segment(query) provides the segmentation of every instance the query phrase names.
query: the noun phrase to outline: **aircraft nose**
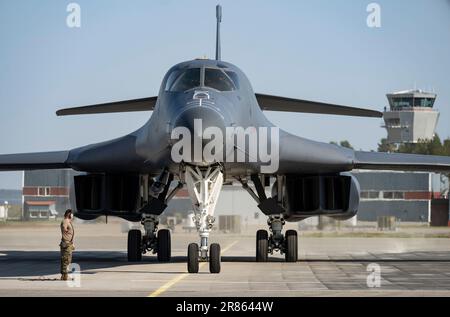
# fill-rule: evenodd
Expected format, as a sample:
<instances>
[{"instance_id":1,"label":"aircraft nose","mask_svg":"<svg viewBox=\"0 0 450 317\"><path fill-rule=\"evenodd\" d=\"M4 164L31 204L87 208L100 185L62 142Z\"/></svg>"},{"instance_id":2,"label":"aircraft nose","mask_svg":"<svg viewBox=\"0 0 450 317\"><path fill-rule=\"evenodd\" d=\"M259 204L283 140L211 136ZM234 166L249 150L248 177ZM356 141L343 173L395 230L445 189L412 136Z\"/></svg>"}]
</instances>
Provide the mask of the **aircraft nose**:
<instances>
[{"instance_id":1,"label":"aircraft nose","mask_svg":"<svg viewBox=\"0 0 450 317\"><path fill-rule=\"evenodd\" d=\"M170 138L170 142L178 154L178 146L181 134L183 140L190 138L186 143L182 141L183 146L181 151L183 154L183 160L192 164L201 165L207 165L213 161L222 161L223 154L225 150L225 144L224 139L226 135L227 120L221 113L214 109L207 107L195 107L184 110L175 120ZM213 158L204 156L203 149L210 149L211 145L207 146L212 140L217 141L221 134L222 139L214 149L214 153L219 154ZM185 146L189 146L188 150Z\"/></svg>"},{"instance_id":2,"label":"aircraft nose","mask_svg":"<svg viewBox=\"0 0 450 317\"><path fill-rule=\"evenodd\" d=\"M212 127L220 129L223 133L225 131L226 121L223 115L217 111L213 109L205 107L196 107L185 110L175 119L174 128L181 127L187 128L193 137L203 138L202 137L205 130Z\"/></svg>"}]
</instances>

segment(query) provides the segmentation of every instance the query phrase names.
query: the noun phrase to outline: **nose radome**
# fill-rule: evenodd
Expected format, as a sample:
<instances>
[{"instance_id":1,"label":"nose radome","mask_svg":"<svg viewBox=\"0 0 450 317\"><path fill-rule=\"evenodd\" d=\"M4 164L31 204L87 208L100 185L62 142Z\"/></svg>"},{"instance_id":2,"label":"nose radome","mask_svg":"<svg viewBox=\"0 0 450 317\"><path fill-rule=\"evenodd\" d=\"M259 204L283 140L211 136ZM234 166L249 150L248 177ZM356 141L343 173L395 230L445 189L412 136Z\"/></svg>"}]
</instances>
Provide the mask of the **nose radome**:
<instances>
[{"instance_id":1,"label":"nose radome","mask_svg":"<svg viewBox=\"0 0 450 317\"><path fill-rule=\"evenodd\" d=\"M187 128L190 132L192 136L202 138L204 130L210 127L214 127L219 129L224 133L226 124L225 119L219 112L213 109L206 107L193 107L195 108L188 109L182 112L176 119L173 128L182 127Z\"/></svg>"},{"instance_id":2,"label":"nose radome","mask_svg":"<svg viewBox=\"0 0 450 317\"><path fill-rule=\"evenodd\" d=\"M225 152L225 143L218 148L214 147L214 152L218 154L219 157L211 158L205 157L203 151L212 140L212 138L217 141L219 130L220 130L223 139L226 135L227 120L217 111L208 107L201 107L190 108L179 114L174 123L170 141L172 145L176 144L180 140L179 137L174 137L174 135L182 136L183 140L186 140L186 137L190 138L189 146L189 150L183 147L187 144L182 142L184 144L181 152L187 155L189 158L184 157L183 160L192 164L206 165L211 163L211 159L216 160L216 158L220 161L223 159L220 155ZM204 135L205 130L209 128L216 128L209 131L212 135ZM178 128L183 128L184 131L181 130L174 134L174 130ZM189 131L189 135L185 135L186 129Z\"/></svg>"}]
</instances>

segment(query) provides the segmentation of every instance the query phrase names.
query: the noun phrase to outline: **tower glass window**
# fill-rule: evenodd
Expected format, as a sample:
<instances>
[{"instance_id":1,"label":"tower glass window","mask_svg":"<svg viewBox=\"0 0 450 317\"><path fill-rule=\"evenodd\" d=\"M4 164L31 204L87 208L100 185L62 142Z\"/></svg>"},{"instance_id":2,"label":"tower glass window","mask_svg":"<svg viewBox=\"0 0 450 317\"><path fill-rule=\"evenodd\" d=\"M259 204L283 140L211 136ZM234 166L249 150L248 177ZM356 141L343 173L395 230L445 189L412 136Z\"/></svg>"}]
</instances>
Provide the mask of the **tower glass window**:
<instances>
[{"instance_id":1,"label":"tower glass window","mask_svg":"<svg viewBox=\"0 0 450 317\"><path fill-rule=\"evenodd\" d=\"M413 107L413 98L411 97L407 98L403 97L398 97L400 98L393 98L393 108L395 109L399 109L404 108Z\"/></svg>"},{"instance_id":2,"label":"tower glass window","mask_svg":"<svg viewBox=\"0 0 450 317\"><path fill-rule=\"evenodd\" d=\"M434 104L434 99L432 98L415 98L414 101L414 106L417 107L427 107L432 108Z\"/></svg>"}]
</instances>

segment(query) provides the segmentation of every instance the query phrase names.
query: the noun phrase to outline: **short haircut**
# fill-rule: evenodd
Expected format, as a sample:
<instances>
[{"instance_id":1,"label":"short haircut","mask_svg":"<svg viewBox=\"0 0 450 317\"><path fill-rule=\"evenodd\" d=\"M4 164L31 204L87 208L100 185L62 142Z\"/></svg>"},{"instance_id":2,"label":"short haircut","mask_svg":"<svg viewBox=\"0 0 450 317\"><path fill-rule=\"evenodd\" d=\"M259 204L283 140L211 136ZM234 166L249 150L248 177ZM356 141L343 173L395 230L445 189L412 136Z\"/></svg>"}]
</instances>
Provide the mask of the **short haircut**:
<instances>
[{"instance_id":1,"label":"short haircut","mask_svg":"<svg viewBox=\"0 0 450 317\"><path fill-rule=\"evenodd\" d=\"M64 218L69 218L72 213L72 210L71 209L67 209L64 214Z\"/></svg>"}]
</instances>

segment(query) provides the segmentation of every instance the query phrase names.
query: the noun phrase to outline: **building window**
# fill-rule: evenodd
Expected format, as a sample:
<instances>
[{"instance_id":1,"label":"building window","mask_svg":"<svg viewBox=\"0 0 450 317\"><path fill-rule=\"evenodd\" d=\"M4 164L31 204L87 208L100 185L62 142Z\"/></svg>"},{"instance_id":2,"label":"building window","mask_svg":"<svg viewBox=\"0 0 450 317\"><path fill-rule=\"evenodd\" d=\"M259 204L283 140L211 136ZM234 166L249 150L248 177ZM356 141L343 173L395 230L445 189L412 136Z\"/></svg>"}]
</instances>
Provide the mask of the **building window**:
<instances>
[{"instance_id":1,"label":"building window","mask_svg":"<svg viewBox=\"0 0 450 317\"><path fill-rule=\"evenodd\" d=\"M404 108L412 108L413 106L413 98L411 97L396 97L398 98L393 98L393 106L394 110L396 110Z\"/></svg>"},{"instance_id":2,"label":"building window","mask_svg":"<svg viewBox=\"0 0 450 317\"><path fill-rule=\"evenodd\" d=\"M379 199L380 197L380 192L378 191L362 191L360 194L361 199Z\"/></svg>"},{"instance_id":3,"label":"building window","mask_svg":"<svg viewBox=\"0 0 450 317\"><path fill-rule=\"evenodd\" d=\"M417 107L427 107L432 108L434 104L434 98L415 98L414 101L414 106Z\"/></svg>"},{"instance_id":4,"label":"building window","mask_svg":"<svg viewBox=\"0 0 450 317\"><path fill-rule=\"evenodd\" d=\"M368 194L368 198L371 199L378 199L380 196L380 192L378 191L370 191Z\"/></svg>"},{"instance_id":5,"label":"building window","mask_svg":"<svg viewBox=\"0 0 450 317\"><path fill-rule=\"evenodd\" d=\"M368 200L404 200L405 198L405 192L401 191L361 191L360 196L361 199Z\"/></svg>"},{"instance_id":6,"label":"building window","mask_svg":"<svg viewBox=\"0 0 450 317\"><path fill-rule=\"evenodd\" d=\"M49 187L38 187L38 196L50 196L50 192L51 188Z\"/></svg>"},{"instance_id":7,"label":"building window","mask_svg":"<svg viewBox=\"0 0 450 317\"><path fill-rule=\"evenodd\" d=\"M406 193L402 192L394 192L394 199L396 199L403 200L405 195L404 194Z\"/></svg>"},{"instance_id":8,"label":"building window","mask_svg":"<svg viewBox=\"0 0 450 317\"><path fill-rule=\"evenodd\" d=\"M387 192L383 192L383 199L398 200L403 200L404 198L404 192L394 191L385 191Z\"/></svg>"},{"instance_id":9,"label":"building window","mask_svg":"<svg viewBox=\"0 0 450 317\"><path fill-rule=\"evenodd\" d=\"M383 192L383 198L386 199L393 199L394 197L394 193L392 192Z\"/></svg>"},{"instance_id":10,"label":"building window","mask_svg":"<svg viewBox=\"0 0 450 317\"><path fill-rule=\"evenodd\" d=\"M390 127L400 127L400 120L399 118L396 118L392 119L386 120L387 126Z\"/></svg>"}]
</instances>

